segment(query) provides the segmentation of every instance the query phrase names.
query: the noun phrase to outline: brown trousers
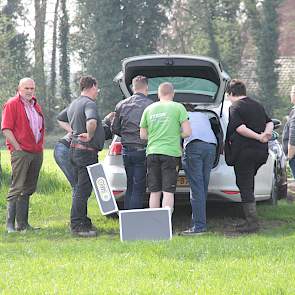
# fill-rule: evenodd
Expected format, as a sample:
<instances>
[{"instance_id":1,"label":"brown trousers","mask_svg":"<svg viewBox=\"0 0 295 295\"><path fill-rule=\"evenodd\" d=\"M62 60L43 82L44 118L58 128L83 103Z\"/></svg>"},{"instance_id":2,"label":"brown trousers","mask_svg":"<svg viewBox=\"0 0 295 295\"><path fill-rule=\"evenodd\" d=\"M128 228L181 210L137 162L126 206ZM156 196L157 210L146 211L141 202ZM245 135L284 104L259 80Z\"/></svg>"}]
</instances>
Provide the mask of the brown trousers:
<instances>
[{"instance_id":1,"label":"brown trousers","mask_svg":"<svg viewBox=\"0 0 295 295\"><path fill-rule=\"evenodd\" d=\"M24 151L14 151L11 155L12 178L10 188L7 197L8 201L20 196L29 196L35 192L39 175L43 160L43 152L39 153L32 153Z\"/></svg>"}]
</instances>

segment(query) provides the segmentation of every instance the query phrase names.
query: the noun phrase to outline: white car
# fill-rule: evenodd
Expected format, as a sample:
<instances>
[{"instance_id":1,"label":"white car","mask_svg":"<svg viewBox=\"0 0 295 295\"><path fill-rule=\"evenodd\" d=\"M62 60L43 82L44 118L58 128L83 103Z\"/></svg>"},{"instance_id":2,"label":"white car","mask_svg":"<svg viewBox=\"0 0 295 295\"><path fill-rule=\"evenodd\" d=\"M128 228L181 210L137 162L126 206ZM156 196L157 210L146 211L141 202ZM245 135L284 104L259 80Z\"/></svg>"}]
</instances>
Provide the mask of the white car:
<instances>
[{"instance_id":1,"label":"white car","mask_svg":"<svg viewBox=\"0 0 295 295\"><path fill-rule=\"evenodd\" d=\"M208 194L208 200L223 200L237 202L241 201L240 193L235 183L235 176L233 168L228 166L225 161L223 151L224 142L228 120L228 113L230 102L225 99L225 91L227 83L230 79L228 75L222 68L221 64L212 58L188 55L148 55L127 58L122 61L122 70L114 79L120 88L125 98L131 96L131 80L138 75L143 75L149 78L149 95L152 99L157 100L157 90L160 83L165 82L171 82L175 88L175 95L174 100L183 103L192 103L195 107L195 111L205 112L208 116L217 139L216 156L214 166L211 172ZM269 143L269 157L266 164L260 168L255 178L255 197L257 201L268 200L275 205L278 199L286 197L287 193L286 160L283 154L281 145L277 139L278 135L275 131L273 138ZM107 155L103 163L112 190L117 200L122 199L126 190L126 176L121 153L122 147L119 136L114 136ZM188 201L190 188L183 170L181 168L178 178L176 196L176 200ZM275 126L280 124L279 120L274 120Z\"/></svg>"}]
</instances>

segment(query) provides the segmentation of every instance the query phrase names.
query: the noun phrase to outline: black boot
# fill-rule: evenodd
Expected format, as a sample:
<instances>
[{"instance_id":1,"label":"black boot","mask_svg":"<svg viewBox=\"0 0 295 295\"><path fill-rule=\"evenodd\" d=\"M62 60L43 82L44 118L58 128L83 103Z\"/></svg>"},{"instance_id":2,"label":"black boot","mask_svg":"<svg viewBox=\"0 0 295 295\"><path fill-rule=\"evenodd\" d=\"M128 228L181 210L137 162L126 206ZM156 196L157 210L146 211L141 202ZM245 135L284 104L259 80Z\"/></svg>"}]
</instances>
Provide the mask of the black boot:
<instances>
[{"instance_id":1,"label":"black boot","mask_svg":"<svg viewBox=\"0 0 295 295\"><path fill-rule=\"evenodd\" d=\"M16 198L13 199L8 201L7 206L7 215L6 224L7 232L10 233L15 232L15 226L16 208Z\"/></svg>"},{"instance_id":2,"label":"black boot","mask_svg":"<svg viewBox=\"0 0 295 295\"><path fill-rule=\"evenodd\" d=\"M23 231L27 229L28 211L28 206L27 202L26 197L22 196L20 196L17 198L16 207L16 224L17 222L16 229L18 231Z\"/></svg>"},{"instance_id":3,"label":"black boot","mask_svg":"<svg viewBox=\"0 0 295 295\"><path fill-rule=\"evenodd\" d=\"M16 205L16 217L17 225L16 230L20 231L31 230L37 230L41 228L34 228L28 223L29 205L29 200L30 196L20 196L22 197L18 197Z\"/></svg>"},{"instance_id":4,"label":"black boot","mask_svg":"<svg viewBox=\"0 0 295 295\"><path fill-rule=\"evenodd\" d=\"M245 215L246 221L244 225L240 226L237 230L241 233L253 233L258 231L259 229L259 224L256 209L256 203L254 202L250 202L252 203L244 203L243 206L243 210Z\"/></svg>"},{"instance_id":5,"label":"black boot","mask_svg":"<svg viewBox=\"0 0 295 295\"><path fill-rule=\"evenodd\" d=\"M246 225L247 221L246 222L246 217L244 212L245 210L243 208L243 204L245 203L240 203L239 206L239 215L241 216L242 220L234 223L235 224L233 224L236 230L238 230Z\"/></svg>"}]
</instances>

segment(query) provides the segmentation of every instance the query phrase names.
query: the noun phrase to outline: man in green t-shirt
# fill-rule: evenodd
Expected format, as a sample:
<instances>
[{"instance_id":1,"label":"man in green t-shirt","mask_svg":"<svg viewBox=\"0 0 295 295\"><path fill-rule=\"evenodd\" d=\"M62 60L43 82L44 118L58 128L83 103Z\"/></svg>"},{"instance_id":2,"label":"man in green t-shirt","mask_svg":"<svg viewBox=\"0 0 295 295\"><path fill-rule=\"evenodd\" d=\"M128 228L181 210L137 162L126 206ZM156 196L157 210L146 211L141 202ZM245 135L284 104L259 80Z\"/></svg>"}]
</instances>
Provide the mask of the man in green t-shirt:
<instances>
[{"instance_id":1,"label":"man in green t-shirt","mask_svg":"<svg viewBox=\"0 0 295 295\"><path fill-rule=\"evenodd\" d=\"M160 101L150 105L145 110L142 116L140 124L140 138L148 140L147 149L147 169L148 187L151 193L149 203L150 208L160 208L160 203L161 195L163 191L162 207L170 207L173 211L174 201L174 195L176 188L180 159L182 152L180 142L180 137L184 138L191 135L191 130L187 112L183 105L173 101L174 93L174 89L172 83L161 83L158 89L158 94Z\"/></svg>"}]
</instances>

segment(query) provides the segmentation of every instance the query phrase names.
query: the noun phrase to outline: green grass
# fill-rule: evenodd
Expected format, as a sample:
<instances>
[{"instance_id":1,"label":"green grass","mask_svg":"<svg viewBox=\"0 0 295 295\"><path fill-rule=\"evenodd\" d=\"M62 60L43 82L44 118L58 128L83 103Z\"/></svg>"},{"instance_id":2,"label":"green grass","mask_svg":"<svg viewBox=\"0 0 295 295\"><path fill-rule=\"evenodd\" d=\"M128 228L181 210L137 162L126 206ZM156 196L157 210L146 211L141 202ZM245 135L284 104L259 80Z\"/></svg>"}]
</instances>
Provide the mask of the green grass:
<instances>
[{"instance_id":1,"label":"green grass","mask_svg":"<svg viewBox=\"0 0 295 295\"><path fill-rule=\"evenodd\" d=\"M216 225L232 219L209 217L209 227L213 230L209 234L193 238L174 236L170 242L136 242L120 243L118 219L111 219L101 216L94 197L89 200L89 211L92 219L101 232L99 237L91 239L74 238L70 234L68 228L71 192L69 186L53 160L52 151L47 149L37 192L32 198L30 213L30 224L42 226L42 231L10 234L5 233L6 195L10 176L9 155L2 151L3 182L0 192L0 294L295 294L295 205L280 201L277 207L262 205L258 206L259 214L265 228L256 235L227 237Z\"/></svg>"}]
</instances>

